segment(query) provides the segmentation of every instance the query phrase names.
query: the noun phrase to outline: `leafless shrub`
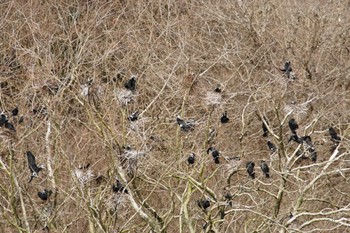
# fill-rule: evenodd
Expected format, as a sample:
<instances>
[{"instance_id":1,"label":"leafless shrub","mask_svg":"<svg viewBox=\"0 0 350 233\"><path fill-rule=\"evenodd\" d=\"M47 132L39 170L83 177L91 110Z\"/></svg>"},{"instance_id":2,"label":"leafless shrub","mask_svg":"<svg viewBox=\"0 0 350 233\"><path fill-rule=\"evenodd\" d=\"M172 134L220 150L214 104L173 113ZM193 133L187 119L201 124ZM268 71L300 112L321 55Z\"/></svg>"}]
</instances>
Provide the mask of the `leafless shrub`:
<instances>
[{"instance_id":1,"label":"leafless shrub","mask_svg":"<svg viewBox=\"0 0 350 233\"><path fill-rule=\"evenodd\" d=\"M54 232L335 232L347 232L349 227L349 123L349 86L350 48L348 3L344 1L327 1L320 4L310 1L186 1L32 1L15 0L1 3L0 70L0 109L5 111L17 129L15 133L0 125L0 228L5 232L36 232L44 229ZM29 168L24 153L28 150L37 151L40 162L47 168L28 185ZM299 124L298 137L311 136L317 156L313 162L309 145L288 140L291 134L287 123L293 117ZM257 163L265 158L270 167L270 178L265 177L259 166L255 166L256 179L250 179L244 165L248 160ZM184 133L177 123L176 115L193 120L191 129ZM37 197L37 191L43 188L54 190L52 196L45 203ZM213 145L222 152L216 165L206 150ZM125 83L132 74L138 74L136 90L125 89ZM114 193L112 189L116 176L129 193ZM332 142L328 131L330 125L335 128L341 139L338 143ZM203 211L197 204L197 200L210 198L210 207ZM287 60L291 61L293 70L287 75L281 69ZM262 124L264 117L269 121L267 137L263 137ZM189 153L196 153L196 161L190 166L186 160ZM230 119L227 124L221 124L220 117L226 110ZM128 121L128 115L139 110L138 120ZM273 154L267 147L267 139L278 147ZM88 169L74 168L78 164L91 163ZM11 110L18 105L19 116L11 116ZM122 148L129 144L134 146L129 149ZM220 90L214 90L219 83Z\"/></svg>"}]
</instances>

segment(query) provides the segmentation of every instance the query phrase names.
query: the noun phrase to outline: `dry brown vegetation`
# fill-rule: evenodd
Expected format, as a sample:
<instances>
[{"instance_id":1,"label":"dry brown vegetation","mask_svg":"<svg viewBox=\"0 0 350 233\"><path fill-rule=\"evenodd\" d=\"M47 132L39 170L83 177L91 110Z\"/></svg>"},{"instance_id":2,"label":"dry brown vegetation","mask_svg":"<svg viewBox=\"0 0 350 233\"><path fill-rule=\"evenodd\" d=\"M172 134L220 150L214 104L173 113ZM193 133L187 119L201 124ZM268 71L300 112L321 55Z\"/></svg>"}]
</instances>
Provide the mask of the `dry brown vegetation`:
<instances>
[{"instance_id":1,"label":"dry brown vegetation","mask_svg":"<svg viewBox=\"0 0 350 233\"><path fill-rule=\"evenodd\" d=\"M263 0L212 1L190 0L168 1L30 1L13 0L0 2L0 103L0 107L15 125L16 133L0 127L0 228L2 232L300 232L348 232L350 224L349 168L350 70L350 1L291 1ZM318 154L317 162L294 156L303 146L287 140L291 135L288 124L290 118L295 118L299 124L298 134L311 136ZM32 150L38 163L46 167L28 184L30 174L25 153ZM263 136L261 119L264 115L270 123L268 138L278 147L277 153L270 153ZM175 121L178 114L185 119L195 119L194 131L182 132ZM279 70L287 59L291 61L296 80L290 80ZM328 132L328 126L333 126L342 138L340 145L335 149ZM127 91L123 85L133 73L137 76L136 92ZM264 178L259 166L260 159L265 159L270 166L271 179ZM130 193L115 193L111 190L117 176ZM209 146L215 146L221 153L219 166L206 151ZM255 161L256 179L249 179L245 166L247 161ZM210 198L211 205L206 212L197 207L196 200ZM37 193L45 188L54 191L47 201L40 200ZM140 111L139 120L130 123L126 117L136 110ZM220 116L226 110L230 119L228 124L220 124ZM196 154L195 166L188 166L187 157L192 152ZM10 111L17 105L20 117L11 117ZM214 93L217 84L221 85L222 93ZM232 195L232 201L224 200L227 193ZM131 144L131 152L122 148ZM89 164L89 169L78 169ZM25 121L19 123L21 115Z\"/></svg>"}]
</instances>

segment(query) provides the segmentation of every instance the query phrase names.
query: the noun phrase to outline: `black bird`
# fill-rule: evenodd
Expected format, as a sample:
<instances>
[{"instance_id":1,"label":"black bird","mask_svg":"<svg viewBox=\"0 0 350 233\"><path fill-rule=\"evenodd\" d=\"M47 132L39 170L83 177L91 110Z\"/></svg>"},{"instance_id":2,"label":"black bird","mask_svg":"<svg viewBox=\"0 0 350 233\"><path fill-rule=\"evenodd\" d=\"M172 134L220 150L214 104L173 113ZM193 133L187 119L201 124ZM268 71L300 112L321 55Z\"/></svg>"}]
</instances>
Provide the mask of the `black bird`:
<instances>
[{"instance_id":1,"label":"black bird","mask_svg":"<svg viewBox=\"0 0 350 233\"><path fill-rule=\"evenodd\" d=\"M12 131L16 132L15 128L14 128L13 124L7 121L6 123L5 121L5 128L6 128Z\"/></svg>"},{"instance_id":2,"label":"black bird","mask_svg":"<svg viewBox=\"0 0 350 233\"><path fill-rule=\"evenodd\" d=\"M38 194L39 198L44 201L45 201L49 198L52 193L52 191L50 190L44 189L44 191L42 192L39 191Z\"/></svg>"},{"instance_id":3,"label":"black bird","mask_svg":"<svg viewBox=\"0 0 350 233\"><path fill-rule=\"evenodd\" d=\"M313 162L316 162L317 160L317 154L316 150L312 147L311 146L308 150L310 153L310 157Z\"/></svg>"},{"instance_id":4,"label":"black bird","mask_svg":"<svg viewBox=\"0 0 350 233\"><path fill-rule=\"evenodd\" d=\"M206 209L210 207L210 200L208 199L204 199L206 200L197 200L197 203L198 207L199 207L205 211L206 211Z\"/></svg>"},{"instance_id":5,"label":"black bird","mask_svg":"<svg viewBox=\"0 0 350 233\"><path fill-rule=\"evenodd\" d=\"M291 141L294 141L299 144L303 143L303 138L298 137L296 134L294 134L289 138L288 143Z\"/></svg>"},{"instance_id":6,"label":"black bird","mask_svg":"<svg viewBox=\"0 0 350 233\"><path fill-rule=\"evenodd\" d=\"M289 120L288 124L290 129L293 134L296 134L296 131L299 127L297 123L294 118L290 120Z\"/></svg>"},{"instance_id":7,"label":"black bird","mask_svg":"<svg viewBox=\"0 0 350 233\"><path fill-rule=\"evenodd\" d=\"M35 159L35 157L30 150L26 152L29 168L31 172L31 174L29 182L30 183L34 177L37 177L39 172L41 171L43 167L39 166L37 166Z\"/></svg>"},{"instance_id":8,"label":"black bird","mask_svg":"<svg viewBox=\"0 0 350 233\"><path fill-rule=\"evenodd\" d=\"M286 62L283 69L279 69L289 78L290 77L290 73L292 72L291 62L290 61L286 61Z\"/></svg>"},{"instance_id":9,"label":"black bird","mask_svg":"<svg viewBox=\"0 0 350 233\"><path fill-rule=\"evenodd\" d=\"M116 180L116 184L113 184L112 188L113 192L117 193L119 192L128 194L128 191L122 183L117 179Z\"/></svg>"},{"instance_id":10,"label":"black bird","mask_svg":"<svg viewBox=\"0 0 350 233\"><path fill-rule=\"evenodd\" d=\"M264 117L264 121L262 123L263 133L263 137L267 137L268 135L268 130L267 125L269 125L269 124L268 120ZM264 122L265 120L266 124Z\"/></svg>"},{"instance_id":11,"label":"black bird","mask_svg":"<svg viewBox=\"0 0 350 233\"><path fill-rule=\"evenodd\" d=\"M12 111L12 116L17 116L19 112L18 107L15 107Z\"/></svg>"},{"instance_id":12,"label":"black bird","mask_svg":"<svg viewBox=\"0 0 350 233\"><path fill-rule=\"evenodd\" d=\"M329 131L331 138L331 140L337 144L340 144L338 143L342 140L341 139L337 134L334 128L333 127L329 127Z\"/></svg>"},{"instance_id":13,"label":"black bird","mask_svg":"<svg viewBox=\"0 0 350 233\"><path fill-rule=\"evenodd\" d=\"M6 116L2 113L1 112L0 119L0 127L2 127L8 120Z\"/></svg>"},{"instance_id":14,"label":"black bird","mask_svg":"<svg viewBox=\"0 0 350 233\"><path fill-rule=\"evenodd\" d=\"M0 118L0 127L6 126L4 127L12 131L16 132L16 131L12 123L10 123L8 119L4 114L5 113L1 113Z\"/></svg>"},{"instance_id":15,"label":"black bird","mask_svg":"<svg viewBox=\"0 0 350 233\"><path fill-rule=\"evenodd\" d=\"M269 172L269 168L267 164L264 160L261 160L260 165L261 169L265 175L266 178L270 178Z\"/></svg>"},{"instance_id":16,"label":"black bird","mask_svg":"<svg viewBox=\"0 0 350 233\"><path fill-rule=\"evenodd\" d=\"M208 155L210 151L215 163L218 164L220 163L219 158L220 154L218 150L217 150L213 147L209 147L207 151L207 153Z\"/></svg>"},{"instance_id":17,"label":"black bird","mask_svg":"<svg viewBox=\"0 0 350 233\"><path fill-rule=\"evenodd\" d=\"M267 144L268 146L270 151L275 152L277 149L275 145L269 140L268 139Z\"/></svg>"},{"instance_id":18,"label":"black bird","mask_svg":"<svg viewBox=\"0 0 350 233\"><path fill-rule=\"evenodd\" d=\"M253 179L255 179L255 173L254 169L255 163L251 161L248 161L246 165L246 169L249 176Z\"/></svg>"},{"instance_id":19,"label":"black bird","mask_svg":"<svg viewBox=\"0 0 350 233\"><path fill-rule=\"evenodd\" d=\"M130 121L134 121L138 120L139 111L135 111L137 112L134 112L130 115L129 115L127 119Z\"/></svg>"},{"instance_id":20,"label":"black bird","mask_svg":"<svg viewBox=\"0 0 350 233\"><path fill-rule=\"evenodd\" d=\"M214 90L214 92L219 93L221 93L222 92L221 87L221 86L219 83Z\"/></svg>"},{"instance_id":21,"label":"black bird","mask_svg":"<svg viewBox=\"0 0 350 233\"><path fill-rule=\"evenodd\" d=\"M188 158L187 160L189 164L192 164L190 165L194 164L195 160L195 154L193 153L191 153Z\"/></svg>"},{"instance_id":22,"label":"black bird","mask_svg":"<svg viewBox=\"0 0 350 233\"><path fill-rule=\"evenodd\" d=\"M125 83L124 87L129 90L134 91L136 88L136 78L135 76L131 76L131 78Z\"/></svg>"},{"instance_id":23,"label":"black bird","mask_svg":"<svg viewBox=\"0 0 350 233\"><path fill-rule=\"evenodd\" d=\"M224 196L225 201L229 204L228 205L232 207L233 203L232 204L232 200L234 196L230 193L226 193Z\"/></svg>"},{"instance_id":24,"label":"black bird","mask_svg":"<svg viewBox=\"0 0 350 233\"><path fill-rule=\"evenodd\" d=\"M222 116L220 120L222 124L228 123L229 122L229 118L227 116L227 111L225 111Z\"/></svg>"},{"instance_id":25,"label":"black bird","mask_svg":"<svg viewBox=\"0 0 350 233\"><path fill-rule=\"evenodd\" d=\"M185 120L181 119L179 115L178 115L176 120L182 131L187 132L191 130L193 130L194 126L193 122L187 121L183 121Z\"/></svg>"}]
</instances>

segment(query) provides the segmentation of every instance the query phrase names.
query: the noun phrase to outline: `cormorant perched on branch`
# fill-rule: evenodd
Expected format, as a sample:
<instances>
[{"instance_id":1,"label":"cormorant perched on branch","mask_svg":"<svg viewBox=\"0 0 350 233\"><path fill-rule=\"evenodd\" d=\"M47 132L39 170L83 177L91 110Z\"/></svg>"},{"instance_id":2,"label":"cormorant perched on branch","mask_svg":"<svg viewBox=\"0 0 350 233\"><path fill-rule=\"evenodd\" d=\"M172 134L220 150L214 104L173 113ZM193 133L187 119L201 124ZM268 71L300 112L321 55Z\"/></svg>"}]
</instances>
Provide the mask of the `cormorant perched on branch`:
<instances>
[{"instance_id":1,"label":"cormorant perched on branch","mask_svg":"<svg viewBox=\"0 0 350 233\"><path fill-rule=\"evenodd\" d=\"M261 169L265 175L266 178L270 178L269 172L269 168L267 164L264 160L261 160L260 165Z\"/></svg>"},{"instance_id":2,"label":"cormorant perched on branch","mask_svg":"<svg viewBox=\"0 0 350 233\"><path fill-rule=\"evenodd\" d=\"M227 111L225 111L222 116L220 120L222 124L228 123L229 122L229 118L227 116Z\"/></svg>"},{"instance_id":3,"label":"cormorant perched on branch","mask_svg":"<svg viewBox=\"0 0 350 233\"><path fill-rule=\"evenodd\" d=\"M293 134L296 134L296 131L299 127L297 123L294 118L290 120L289 120L288 124L290 129Z\"/></svg>"},{"instance_id":4,"label":"cormorant perched on branch","mask_svg":"<svg viewBox=\"0 0 350 233\"><path fill-rule=\"evenodd\" d=\"M269 140L268 139L267 144L268 146L270 151L275 152L277 149L275 145Z\"/></svg>"},{"instance_id":5,"label":"cormorant perched on branch","mask_svg":"<svg viewBox=\"0 0 350 233\"><path fill-rule=\"evenodd\" d=\"M139 111L135 111L137 112L133 112L133 113L129 115L127 119L130 121L134 121L138 120Z\"/></svg>"},{"instance_id":6,"label":"cormorant perched on branch","mask_svg":"<svg viewBox=\"0 0 350 233\"><path fill-rule=\"evenodd\" d=\"M310 152L310 157L313 162L316 162L317 160L317 153L315 149L316 148L311 147L307 150Z\"/></svg>"},{"instance_id":7,"label":"cormorant perched on branch","mask_svg":"<svg viewBox=\"0 0 350 233\"><path fill-rule=\"evenodd\" d=\"M44 191L42 192L39 191L38 194L39 198L44 201L46 201L52 193L52 191L50 190L44 189Z\"/></svg>"},{"instance_id":8,"label":"cormorant perched on branch","mask_svg":"<svg viewBox=\"0 0 350 233\"><path fill-rule=\"evenodd\" d=\"M117 179L116 180L116 184L113 184L112 188L113 192L117 193L119 192L128 194L128 191L122 183Z\"/></svg>"},{"instance_id":9,"label":"cormorant perched on branch","mask_svg":"<svg viewBox=\"0 0 350 233\"><path fill-rule=\"evenodd\" d=\"M255 173L254 169L255 163L251 161L248 161L246 165L246 169L249 176L253 179L255 179Z\"/></svg>"},{"instance_id":10,"label":"cormorant perched on branch","mask_svg":"<svg viewBox=\"0 0 350 233\"><path fill-rule=\"evenodd\" d=\"M130 79L125 83L124 87L129 90L132 91L134 91L136 88L136 78L133 74Z\"/></svg>"},{"instance_id":11,"label":"cormorant perched on branch","mask_svg":"<svg viewBox=\"0 0 350 233\"><path fill-rule=\"evenodd\" d=\"M218 150L217 150L213 147L209 147L207 151L207 153L208 155L210 151L215 163L218 164L220 163L219 158L220 154Z\"/></svg>"},{"instance_id":12,"label":"cormorant perched on branch","mask_svg":"<svg viewBox=\"0 0 350 233\"><path fill-rule=\"evenodd\" d=\"M29 182L30 183L34 177L37 177L39 172L41 171L43 167L41 166L37 166L35 159L35 157L32 153L31 151L27 151L26 153L29 167L31 172L31 174Z\"/></svg>"},{"instance_id":13,"label":"cormorant perched on branch","mask_svg":"<svg viewBox=\"0 0 350 233\"><path fill-rule=\"evenodd\" d=\"M195 154L193 153L191 153L188 158L187 160L190 165L194 164L195 160Z\"/></svg>"},{"instance_id":14,"label":"cormorant perched on branch","mask_svg":"<svg viewBox=\"0 0 350 233\"><path fill-rule=\"evenodd\" d=\"M178 115L176 119L178 124L180 127L182 131L187 132L190 130L193 130L194 126L193 122L187 121L183 121L185 120L181 119L179 115Z\"/></svg>"},{"instance_id":15,"label":"cormorant perched on branch","mask_svg":"<svg viewBox=\"0 0 350 233\"><path fill-rule=\"evenodd\" d=\"M12 111L12 116L17 116L19 112L18 107L15 107Z\"/></svg>"},{"instance_id":16,"label":"cormorant perched on branch","mask_svg":"<svg viewBox=\"0 0 350 233\"><path fill-rule=\"evenodd\" d=\"M290 78L290 74L292 71L291 63L290 61L286 61L283 69L279 69L289 78Z\"/></svg>"},{"instance_id":17,"label":"cormorant perched on branch","mask_svg":"<svg viewBox=\"0 0 350 233\"><path fill-rule=\"evenodd\" d=\"M333 127L329 127L329 131L331 138L331 140L337 144L339 144L341 140L341 139L337 134L334 128Z\"/></svg>"},{"instance_id":18,"label":"cormorant perched on branch","mask_svg":"<svg viewBox=\"0 0 350 233\"><path fill-rule=\"evenodd\" d=\"M268 120L264 117L264 121L262 123L263 133L263 137L267 137L268 135L268 130L267 125L269 125L269 124ZM266 124L264 122L265 120Z\"/></svg>"},{"instance_id":19,"label":"cormorant perched on branch","mask_svg":"<svg viewBox=\"0 0 350 233\"><path fill-rule=\"evenodd\" d=\"M210 201L209 199L205 199L203 200L197 200L197 203L198 207L199 207L205 211L206 211L206 209L210 207Z\"/></svg>"},{"instance_id":20,"label":"cormorant perched on branch","mask_svg":"<svg viewBox=\"0 0 350 233\"><path fill-rule=\"evenodd\" d=\"M0 119L0 127L5 126L5 128L6 128L12 131L16 132L16 131L12 123L10 123L8 119L3 112L2 114L1 112Z\"/></svg>"}]
</instances>

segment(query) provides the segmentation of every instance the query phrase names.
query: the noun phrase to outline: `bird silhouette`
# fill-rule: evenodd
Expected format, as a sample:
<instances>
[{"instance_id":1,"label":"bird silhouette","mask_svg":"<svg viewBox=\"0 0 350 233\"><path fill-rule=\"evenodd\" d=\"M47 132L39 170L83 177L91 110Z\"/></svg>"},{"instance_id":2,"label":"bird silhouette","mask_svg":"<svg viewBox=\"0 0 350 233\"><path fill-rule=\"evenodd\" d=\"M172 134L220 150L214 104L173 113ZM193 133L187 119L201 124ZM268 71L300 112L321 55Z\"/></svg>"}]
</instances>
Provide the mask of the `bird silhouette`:
<instances>
[{"instance_id":1,"label":"bird silhouette","mask_svg":"<svg viewBox=\"0 0 350 233\"><path fill-rule=\"evenodd\" d=\"M253 179L255 179L255 170L254 172L255 163L251 161L248 161L246 165L246 169L249 176Z\"/></svg>"},{"instance_id":2,"label":"bird silhouette","mask_svg":"<svg viewBox=\"0 0 350 233\"><path fill-rule=\"evenodd\" d=\"M12 131L16 132L16 131L13 124L9 122L9 121L5 114L3 113L1 113L0 118L0 127L4 127L3 126L8 129Z\"/></svg>"},{"instance_id":3,"label":"bird silhouette","mask_svg":"<svg viewBox=\"0 0 350 233\"><path fill-rule=\"evenodd\" d=\"M268 147L271 152L275 152L277 149L275 145L269 140L267 142Z\"/></svg>"},{"instance_id":4,"label":"bird silhouette","mask_svg":"<svg viewBox=\"0 0 350 233\"><path fill-rule=\"evenodd\" d=\"M13 124L7 121L6 123L5 121L5 128L6 128L12 131L16 132L16 130Z\"/></svg>"},{"instance_id":5,"label":"bird silhouette","mask_svg":"<svg viewBox=\"0 0 350 233\"><path fill-rule=\"evenodd\" d=\"M127 119L130 121L134 121L138 120L139 111L135 111L137 112L133 112L133 113L129 115Z\"/></svg>"},{"instance_id":6,"label":"bird silhouette","mask_svg":"<svg viewBox=\"0 0 350 233\"><path fill-rule=\"evenodd\" d=\"M215 163L218 164L221 162L219 160L220 152L213 147L209 147L207 150L207 154L209 154L211 151L211 154Z\"/></svg>"},{"instance_id":7,"label":"bird silhouette","mask_svg":"<svg viewBox=\"0 0 350 233\"><path fill-rule=\"evenodd\" d=\"M262 122L263 136L263 137L267 137L268 135L268 130L267 125L269 125L269 124L268 120L264 117L264 121ZM264 122L265 120L266 124Z\"/></svg>"},{"instance_id":8,"label":"bird silhouette","mask_svg":"<svg viewBox=\"0 0 350 233\"><path fill-rule=\"evenodd\" d=\"M49 198L52 193L52 192L51 190L43 189L45 190L41 192L40 190L38 193L38 195L41 200L45 201Z\"/></svg>"},{"instance_id":9,"label":"bird silhouette","mask_svg":"<svg viewBox=\"0 0 350 233\"><path fill-rule=\"evenodd\" d=\"M136 90L136 77L132 75L130 79L125 83L124 87L129 90L132 91Z\"/></svg>"},{"instance_id":10,"label":"bird silhouette","mask_svg":"<svg viewBox=\"0 0 350 233\"><path fill-rule=\"evenodd\" d=\"M214 92L219 93L223 92L222 91L221 86L220 84L217 84L216 89L215 87Z\"/></svg>"},{"instance_id":11,"label":"bird silhouette","mask_svg":"<svg viewBox=\"0 0 350 233\"><path fill-rule=\"evenodd\" d=\"M200 200L197 200L197 203L198 207L199 207L205 211L210 207L210 201L211 200L207 199L202 200L204 199Z\"/></svg>"},{"instance_id":12,"label":"bird silhouette","mask_svg":"<svg viewBox=\"0 0 350 233\"><path fill-rule=\"evenodd\" d=\"M290 61L286 61L283 69L279 69L289 78L290 78L290 75L292 71L291 63Z\"/></svg>"},{"instance_id":13,"label":"bird silhouette","mask_svg":"<svg viewBox=\"0 0 350 233\"><path fill-rule=\"evenodd\" d=\"M15 107L12 111L12 116L17 116L19 112L18 107Z\"/></svg>"},{"instance_id":14,"label":"bird silhouette","mask_svg":"<svg viewBox=\"0 0 350 233\"><path fill-rule=\"evenodd\" d=\"M0 127L2 127L8 120L6 116L2 113L1 112L0 119Z\"/></svg>"},{"instance_id":15,"label":"bird silhouette","mask_svg":"<svg viewBox=\"0 0 350 233\"><path fill-rule=\"evenodd\" d=\"M195 154L193 153L191 153L188 158L187 160L190 165L194 164L195 160Z\"/></svg>"},{"instance_id":16,"label":"bird silhouette","mask_svg":"<svg viewBox=\"0 0 350 233\"><path fill-rule=\"evenodd\" d=\"M333 127L329 127L329 131L331 138L331 140L337 144L340 144L338 143L342 140L341 139L337 134L334 128Z\"/></svg>"},{"instance_id":17,"label":"bird silhouette","mask_svg":"<svg viewBox=\"0 0 350 233\"><path fill-rule=\"evenodd\" d=\"M117 193L119 192L128 194L128 191L122 183L117 179L116 180L116 184L113 184L112 188L113 192Z\"/></svg>"},{"instance_id":18,"label":"bird silhouette","mask_svg":"<svg viewBox=\"0 0 350 233\"><path fill-rule=\"evenodd\" d=\"M296 134L296 131L299 127L297 123L294 118L292 119L290 119L288 123L290 129L293 134Z\"/></svg>"},{"instance_id":19,"label":"bird silhouette","mask_svg":"<svg viewBox=\"0 0 350 233\"><path fill-rule=\"evenodd\" d=\"M266 178L270 178L269 172L269 168L267 164L264 160L261 160L260 165L261 169L265 175Z\"/></svg>"},{"instance_id":20,"label":"bird silhouette","mask_svg":"<svg viewBox=\"0 0 350 233\"><path fill-rule=\"evenodd\" d=\"M225 111L222 116L220 120L222 124L228 123L229 122L229 118L227 116L227 111Z\"/></svg>"},{"instance_id":21,"label":"bird silhouette","mask_svg":"<svg viewBox=\"0 0 350 233\"><path fill-rule=\"evenodd\" d=\"M310 147L308 150L310 154L310 157L313 162L316 162L317 160L317 153L315 149L316 148Z\"/></svg>"},{"instance_id":22,"label":"bird silhouette","mask_svg":"<svg viewBox=\"0 0 350 233\"><path fill-rule=\"evenodd\" d=\"M189 121L186 121L180 118L179 114L176 119L179 126L180 126L181 130L185 132L189 132L189 131L194 129L194 125L193 122Z\"/></svg>"},{"instance_id":23,"label":"bird silhouette","mask_svg":"<svg viewBox=\"0 0 350 233\"><path fill-rule=\"evenodd\" d=\"M43 167L39 166L37 166L36 162L35 157L30 150L26 152L29 168L31 172L31 174L29 182L30 183L34 177L37 177L39 172L41 171Z\"/></svg>"}]
</instances>

